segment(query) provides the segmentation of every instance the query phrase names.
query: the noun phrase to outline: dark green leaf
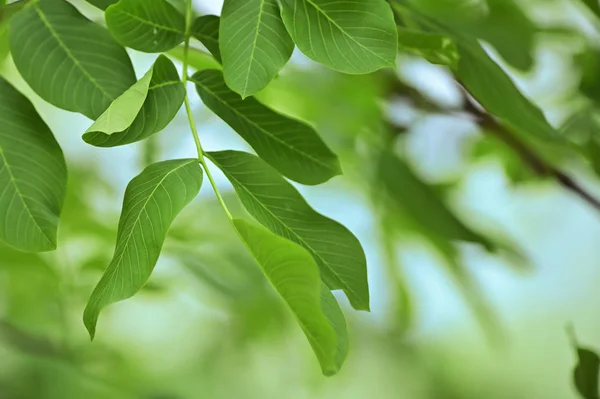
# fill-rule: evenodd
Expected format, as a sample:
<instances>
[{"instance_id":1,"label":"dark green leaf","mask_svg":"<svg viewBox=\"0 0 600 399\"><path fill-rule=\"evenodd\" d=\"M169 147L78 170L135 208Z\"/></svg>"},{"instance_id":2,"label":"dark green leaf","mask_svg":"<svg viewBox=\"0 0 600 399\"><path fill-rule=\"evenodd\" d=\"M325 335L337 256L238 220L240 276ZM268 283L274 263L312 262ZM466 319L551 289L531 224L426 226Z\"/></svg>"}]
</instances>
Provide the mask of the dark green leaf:
<instances>
[{"instance_id":1,"label":"dark green leaf","mask_svg":"<svg viewBox=\"0 0 600 399\"><path fill-rule=\"evenodd\" d=\"M276 234L300 244L310 252L315 259L321 271L321 277L330 289L343 289L354 309L369 310L369 295L367 278L366 259L359 241L350 231L340 224L314 211L306 202L296 189L273 169L259 158L247 153L235 151L209 152L209 157L223 172L233 185L240 200L251 215Z\"/></svg>"},{"instance_id":2,"label":"dark green leaf","mask_svg":"<svg viewBox=\"0 0 600 399\"><path fill-rule=\"evenodd\" d=\"M114 100L132 85L136 80L131 62L125 50L114 41L105 29L82 16L74 7L64 0L37 0L15 15L11 22L9 30L11 52L16 66L20 73L33 90L45 100L62 109L81 113L94 120L102 114Z\"/></svg>"},{"instance_id":3,"label":"dark green leaf","mask_svg":"<svg viewBox=\"0 0 600 399\"><path fill-rule=\"evenodd\" d=\"M588 349L582 348L577 348L578 363L573 372L573 379L578 392L585 399L597 399L600 397L598 391L598 383L600 371L600 357L594 352Z\"/></svg>"},{"instance_id":4,"label":"dark green leaf","mask_svg":"<svg viewBox=\"0 0 600 399\"><path fill-rule=\"evenodd\" d=\"M585 5L597 16L600 17L600 2L597 0L582 0Z\"/></svg>"},{"instance_id":5,"label":"dark green leaf","mask_svg":"<svg viewBox=\"0 0 600 399\"><path fill-rule=\"evenodd\" d=\"M262 90L277 75L279 71L288 61L294 49L294 43L287 32L281 18L276 0L225 0L222 11L219 36L221 53L223 58L223 70L225 81L232 90L238 93L244 98Z\"/></svg>"},{"instance_id":6,"label":"dark green leaf","mask_svg":"<svg viewBox=\"0 0 600 399\"><path fill-rule=\"evenodd\" d=\"M102 10L105 10L110 6L118 2L120 0L85 0L89 3L93 5Z\"/></svg>"},{"instance_id":7,"label":"dark green leaf","mask_svg":"<svg viewBox=\"0 0 600 399\"><path fill-rule=\"evenodd\" d=\"M185 159L160 162L149 166L130 182L125 193L122 213L119 223L116 247L114 257L92 294L84 312L84 322L92 338L94 337L99 313L104 307L132 296L142 288L152 272L160 254L163 243L170 225L182 209L195 198L200 189L203 175L197 159Z\"/></svg>"},{"instance_id":8,"label":"dark green leaf","mask_svg":"<svg viewBox=\"0 0 600 399\"><path fill-rule=\"evenodd\" d=\"M65 196L67 176L65 161L62 152L51 131L38 114L29 100L10 85L7 81L0 77L0 239L17 249L34 252L52 250L56 248L58 222Z\"/></svg>"},{"instance_id":9,"label":"dark green leaf","mask_svg":"<svg viewBox=\"0 0 600 399\"><path fill-rule=\"evenodd\" d=\"M341 313L334 313L330 319L322 308L324 304L329 312L337 306L330 301L336 299L331 296L321 296L323 291L318 268L310 254L302 247L286 239L279 237L264 229L253 225L241 219L235 219L234 224L239 234L273 286L285 301L294 314L319 360L324 375L333 375L338 371L344 359L338 352L338 344L337 329L345 333L345 321ZM347 347L347 337L341 335L340 346Z\"/></svg>"},{"instance_id":10,"label":"dark green leaf","mask_svg":"<svg viewBox=\"0 0 600 399\"><path fill-rule=\"evenodd\" d=\"M168 51L182 42L185 37L185 18L167 0L120 0L117 4L110 6L105 13L107 26L113 36L123 45L142 52L153 53Z\"/></svg>"},{"instance_id":11,"label":"dark green leaf","mask_svg":"<svg viewBox=\"0 0 600 399\"><path fill-rule=\"evenodd\" d=\"M220 17L213 15L206 15L198 18L195 21L192 28L192 33L195 38L201 42L217 61L221 62L221 55L219 47L219 33Z\"/></svg>"},{"instance_id":12,"label":"dark green leaf","mask_svg":"<svg viewBox=\"0 0 600 399\"><path fill-rule=\"evenodd\" d=\"M450 37L443 35L402 28L399 28L399 50L408 52L419 56L427 60L432 63L447 66L454 70L457 66L459 57L456 45Z\"/></svg>"},{"instance_id":13,"label":"dark green leaf","mask_svg":"<svg viewBox=\"0 0 600 399\"><path fill-rule=\"evenodd\" d=\"M262 158L286 177L303 184L313 185L322 183L337 175L342 174L337 156L328 148L312 127L301 122L279 114L252 98L242 100L239 95L228 89L220 72L215 70L204 70L193 75L192 80L196 85L199 94L205 104L247 141L258 154Z\"/></svg>"},{"instance_id":14,"label":"dark green leaf","mask_svg":"<svg viewBox=\"0 0 600 399\"><path fill-rule=\"evenodd\" d=\"M397 50L397 32L392 12L387 2L383 0L279 0L283 20L288 31L301 51L310 58L341 72L356 74L369 73L385 67L394 67Z\"/></svg>"},{"instance_id":15,"label":"dark green leaf","mask_svg":"<svg viewBox=\"0 0 600 399\"><path fill-rule=\"evenodd\" d=\"M162 130L172 121L184 101L185 89L173 64L167 57L161 55L147 74L120 97L114 101L104 114L90 127L83 137L87 143L101 147L109 147L128 144L145 139Z\"/></svg>"}]
</instances>

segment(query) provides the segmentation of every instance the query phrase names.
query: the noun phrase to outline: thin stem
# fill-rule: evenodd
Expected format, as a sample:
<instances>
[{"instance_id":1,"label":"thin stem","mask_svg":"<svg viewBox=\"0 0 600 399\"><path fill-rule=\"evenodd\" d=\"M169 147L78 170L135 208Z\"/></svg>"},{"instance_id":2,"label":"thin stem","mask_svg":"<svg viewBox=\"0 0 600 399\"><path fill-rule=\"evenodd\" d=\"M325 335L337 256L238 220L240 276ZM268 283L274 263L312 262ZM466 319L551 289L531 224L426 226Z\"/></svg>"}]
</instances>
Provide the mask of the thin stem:
<instances>
[{"instance_id":1,"label":"thin stem","mask_svg":"<svg viewBox=\"0 0 600 399\"><path fill-rule=\"evenodd\" d=\"M187 0L186 9L186 30L183 59L183 73L182 82L186 89L186 93L184 99L184 103L188 120L197 150L198 160L203 168L217 198L229 220L232 222L233 218L227 207L223 198L209 169L205 159L205 154L200 141L195 121L194 120L188 94L187 93L188 71L188 63L189 45L191 34L192 10L192 0Z\"/></svg>"}]
</instances>

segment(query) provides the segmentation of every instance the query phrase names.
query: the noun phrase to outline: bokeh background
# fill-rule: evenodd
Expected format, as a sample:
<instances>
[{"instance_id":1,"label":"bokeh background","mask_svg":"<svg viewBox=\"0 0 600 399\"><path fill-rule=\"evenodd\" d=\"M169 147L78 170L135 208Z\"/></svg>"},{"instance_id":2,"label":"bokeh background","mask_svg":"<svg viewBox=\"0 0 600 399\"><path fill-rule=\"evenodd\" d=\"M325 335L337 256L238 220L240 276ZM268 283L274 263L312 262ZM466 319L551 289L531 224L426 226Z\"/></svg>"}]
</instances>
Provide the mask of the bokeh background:
<instances>
[{"instance_id":1,"label":"bokeh background","mask_svg":"<svg viewBox=\"0 0 600 399\"><path fill-rule=\"evenodd\" d=\"M0 72L29 97L54 132L67 157L70 175L69 190L57 252L29 256L0 246L0 398L5 399L175 399L218 398L529 399L576 399L570 375L576 360L567 330L572 327L582 345L600 348L600 214L553 182L536 179L511 151L479 132L478 126L461 111L464 98L447 70L406 53L399 54L397 70L362 76L344 76L314 64L299 53L259 98L275 109L310 122L341 158L345 174L319 187L297 187L318 211L345 224L360 240L368 257L372 313L353 312L342 294L338 296L348 320L352 352L339 376L324 378L304 336L236 237L206 183L199 198L179 217L171 231L156 269L146 287L134 298L112 306L101 314L96 340L91 344L81 319L85 303L112 255L123 192L129 180L151 161L196 155L185 115L181 112L167 129L147 142L113 149L93 148L80 139L91 122L81 115L61 111L43 102L20 79L9 57L5 57L6 33L0 33ZM543 109L550 122L558 127L570 120L563 131L586 147L598 130L595 114L600 96L600 22L581 0L426 0L449 21L480 38L493 58L504 67L525 94ZM424 188L469 226L503 245L504 249L491 254L477 245L445 241L416 222L412 211L435 214L414 187ZM189 86L201 140L206 150L249 149L233 131L205 108ZM561 167L600 197L596 166L574 156L560 156ZM235 214L244 214L225 178L215 169L218 182ZM141 77L156 57L131 51L136 71ZM195 0L197 12L219 14L222 0ZM102 15L82 1L72 2L90 18L102 22ZM389 156L406 167L410 177L386 166Z\"/></svg>"}]
</instances>

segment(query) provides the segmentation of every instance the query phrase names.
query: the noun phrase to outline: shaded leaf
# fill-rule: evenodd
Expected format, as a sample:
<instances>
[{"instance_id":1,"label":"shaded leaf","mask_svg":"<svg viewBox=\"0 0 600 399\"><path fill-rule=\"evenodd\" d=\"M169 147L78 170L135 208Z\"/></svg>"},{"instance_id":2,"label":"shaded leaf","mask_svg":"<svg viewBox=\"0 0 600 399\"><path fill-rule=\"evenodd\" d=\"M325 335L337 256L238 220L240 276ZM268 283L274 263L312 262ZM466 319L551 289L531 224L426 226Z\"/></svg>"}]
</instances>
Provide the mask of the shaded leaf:
<instances>
[{"instance_id":1,"label":"shaded leaf","mask_svg":"<svg viewBox=\"0 0 600 399\"><path fill-rule=\"evenodd\" d=\"M343 289L354 309L369 310L369 295L367 278L366 259L360 243L350 231L340 224L314 211L295 188L272 168L255 155L237 151L209 152L208 157L218 166L233 185L238 196L248 212L262 224L276 234L293 241L306 248L315 259L321 271L321 278L330 289Z\"/></svg>"},{"instance_id":2,"label":"shaded leaf","mask_svg":"<svg viewBox=\"0 0 600 399\"><path fill-rule=\"evenodd\" d=\"M188 48L188 63L190 67L196 70L214 69L221 70L221 64L210 54L202 50L194 48ZM171 57L183 62L184 56L184 49L181 45L168 51L167 54Z\"/></svg>"},{"instance_id":3,"label":"shaded leaf","mask_svg":"<svg viewBox=\"0 0 600 399\"><path fill-rule=\"evenodd\" d=\"M109 147L128 144L145 139L162 130L172 121L183 103L185 94L185 89L174 64L165 55L160 55L151 69L134 85L113 103L101 117L88 129L83 138L87 143L101 147Z\"/></svg>"},{"instance_id":4,"label":"shaded leaf","mask_svg":"<svg viewBox=\"0 0 600 399\"><path fill-rule=\"evenodd\" d=\"M67 174L65 162L62 152L51 131L38 114L30 101L0 76L0 240L20 250L34 252L54 250L57 243L57 228L66 190Z\"/></svg>"},{"instance_id":5,"label":"shaded leaf","mask_svg":"<svg viewBox=\"0 0 600 399\"><path fill-rule=\"evenodd\" d=\"M123 45L142 52L153 53L168 51L182 42L185 37L185 17L165 0L122 0L106 9L105 15L108 28L117 41Z\"/></svg>"},{"instance_id":6,"label":"shaded leaf","mask_svg":"<svg viewBox=\"0 0 600 399\"><path fill-rule=\"evenodd\" d=\"M160 162L149 166L130 182L125 193L122 213L119 223L116 248L113 259L90 297L84 313L84 322L92 339L94 338L98 316L102 308L132 296L141 289L148 279L157 261L169 227L181 210L197 196L202 182L202 172L197 159L184 159Z\"/></svg>"},{"instance_id":7,"label":"shaded leaf","mask_svg":"<svg viewBox=\"0 0 600 399\"><path fill-rule=\"evenodd\" d=\"M118 2L120 0L85 0L89 3L102 10L105 10L110 6Z\"/></svg>"},{"instance_id":8,"label":"shaded leaf","mask_svg":"<svg viewBox=\"0 0 600 399\"><path fill-rule=\"evenodd\" d=\"M220 18L215 15L207 15L199 17L195 20L192 29L192 35L203 44L219 63L221 62L221 55L219 47L219 34Z\"/></svg>"},{"instance_id":9,"label":"shaded leaf","mask_svg":"<svg viewBox=\"0 0 600 399\"><path fill-rule=\"evenodd\" d=\"M443 65L455 69L457 65L459 57L456 45L452 39L447 36L443 35L402 28L399 28L399 50L414 54L419 56L434 64Z\"/></svg>"},{"instance_id":10,"label":"shaded leaf","mask_svg":"<svg viewBox=\"0 0 600 399\"><path fill-rule=\"evenodd\" d=\"M392 12L386 0L279 0L281 7L281 14L286 27L299 49L310 58L340 72L355 74L369 73L385 67L394 67L397 50L397 32Z\"/></svg>"},{"instance_id":11,"label":"shaded leaf","mask_svg":"<svg viewBox=\"0 0 600 399\"><path fill-rule=\"evenodd\" d=\"M233 222L236 229L268 279L290 308L294 314L310 343L321 365L322 370L325 375L334 375L340 368L338 349L338 340L335 327L323 312L321 295L322 285L319 275L319 270L314 260L307 251L298 245L286 239L277 236L262 228L253 225L241 219L235 219ZM341 322L337 317L341 315L336 313L332 320L337 323ZM330 302L325 302L329 310Z\"/></svg>"},{"instance_id":12,"label":"shaded leaf","mask_svg":"<svg viewBox=\"0 0 600 399\"><path fill-rule=\"evenodd\" d=\"M288 61L294 49L294 43L287 32L281 18L276 0L225 0L223 6L219 33L224 77L229 88L238 93L244 98L262 90L277 75L279 71Z\"/></svg>"},{"instance_id":13,"label":"shaded leaf","mask_svg":"<svg viewBox=\"0 0 600 399\"><path fill-rule=\"evenodd\" d=\"M597 0L582 0L582 1L596 16L600 17L600 2Z\"/></svg>"},{"instance_id":14,"label":"shaded leaf","mask_svg":"<svg viewBox=\"0 0 600 399\"><path fill-rule=\"evenodd\" d=\"M582 398L587 399L597 399L600 397L598 391L598 383L600 371L600 358L594 351L579 347L577 349L578 363L573 371L573 378L575 386Z\"/></svg>"},{"instance_id":15,"label":"shaded leaf","mask_svg":"<svg viewBox=\"0 0 600 399\"><path fill-rule=\"evenodd\" d=\"M285 176L302 184L313 185L322 183L337 175L342 174L337 156L330 150L314 130L309 126L297 120L278 114L253 98L241 99L239 95L228 89L220 72L215 70L204 70L193 75L192 80L195 84L199 94L206 106L214 112L238 133L257 153L263 159Z\"/></svg>"},{"instance_id":16,"label":"shaded leaf","mask_svg":"<svg viewBox=\"0 0 600 399\"><path fill-rule=\"evenodd\" d=\"M65 0L37 0L15 15L10 24L9 33L11 51L14 62L21 75L33 90L45 100L58 107L70 111L81 113L93 120L97 119L117 97L127 90L136 80L131 62L125 50L113 40L107 30L87 19Z\"/></svg>"}]
</instances>

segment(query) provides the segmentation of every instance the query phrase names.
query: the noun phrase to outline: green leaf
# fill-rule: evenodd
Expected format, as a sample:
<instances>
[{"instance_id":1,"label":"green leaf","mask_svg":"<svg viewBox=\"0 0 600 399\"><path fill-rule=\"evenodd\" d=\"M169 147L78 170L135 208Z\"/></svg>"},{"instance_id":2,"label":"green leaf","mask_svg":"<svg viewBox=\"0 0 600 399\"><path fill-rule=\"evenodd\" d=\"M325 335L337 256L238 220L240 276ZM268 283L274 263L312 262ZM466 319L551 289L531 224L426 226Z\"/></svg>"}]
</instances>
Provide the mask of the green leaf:
<instances>
[{"instance_id":1,"label":"green leaf","mask_svg":"<svg viewBox=\"0 0 600 399\"><path fill-rule=\"evenodd\" d=\"M346 321L342 311L335 297L327 287L325 284L321 284L321 307L330 324L332 325L336 333L337 339L337 346L335 356L335 362L339 370L345 361L349 350L349 339L347 329Z\"/></svg>"},{"instance_id":2,"label":"green leaf","mask_svg":"<svg viewBox=\"0 0 600 399\"><path fill-rule=\"evenodd\" d=\"M169 3L165 0L120 0L117 4L110 6L105 13L107 26L113 36L123 45L142 52L152 53L165 52L175 47L185 39L185 18Z\"/></svg>"},{"instance_id":3,"label":"green leaf","mask_svg":"<svg viewBox=\"0 0 600 399\"><path fill-rule=\"evenodd\" d=\"M330 289L343 289L355 310L369 310L369 296L365 255L359 241L350 231L340 224L314 211L295 188L272 168L255 155L237 151L209 152L208 157L218 166L233 185L238 196L248 212L262 224L276 234L293 241L306 248L315 259L321 271L321 278Z\"/></svg>"},{"instance_id":4,"label":"green leaf","mask_svg":"<svg viewBox=\"0 0 600 399\"><path fill-rule=\"evenodd\" d=\"M393 14L386 0L280 0L281 14L286 27L299 49L310 58L340 72L352 74L363 74L372 72L385 67L394 67L397 50L397 32Z\"/></svg>"},{"instance_id":5,"label":"green leaf","mask_svg":"<svg viewBox=\"0 0 600 399\"><path fill-rule=\"evenodd\" d=\"M154 268L170 225L183 208L195 198L201 187L203 174L197 159L183 159L166 161L152 164L130 182L126 190L121 217L119 223L115 253L113 259L90 297L84 313L84 322L92 339L94 338L98 316L103 308L113 303L129 298L139 291L146 282Z\"/></svg>"},{"instance_id":6,"label":"green leaf","mask_svg":"<svg viewBox=\"0 0 600 399\"><path fill-rule=\"evenodd\" d=\"M98 118L116 98L128 89L136 80L131 62L125 50L114 41L105 29L82 16L74 7L64 0L32 0L28 6L13 17L9 30L10 46L14 62L21 75L33 90L45 100L58 107L70 111L81 113L94 120Z\"/></svg>"},{"instance_id":7,"label":"green leaf","mask_svg":"<svg viewBox=\"0 0 600 399\"><path fill-rule=\"evenodd\" d=\"M192 29L192 35L203 44L219 63L221 62L221 55L219 47L219 35L220 17L213 15L207 15L199 17L195 20Z\"/></svg>"},{"instance_id":8,"label":"green leaf","mask_svg":"<svg viewBox=\"0 0 600 399\"><path fill-rule=\"evenodd\" d=\"M573 372L573 379L577 390L583 399L597 399L600 397L598 391L598 384L600 369L600 357L593 351L583 348L577 347L578 363Z\"/></svg>"},{"instance_id":9,"label":"green leaf","mask_svg":"<svg viewBox=\"0 0 600 399\"><path fill-rule=\"evenodd\" d=\"M449 36L402 28L399 28L399 50L414 54L421 57L434 64L447 66L452 69L456 69L459 58L458 51L455 43Z\"/></svg>"},{"instance_id":10,"label":"green leaf","mask_svg":"<svg viewBox=\"0 0 600 399\"><path fill-rule=\"evenodd\" d=\"M66 190L67 173L63 154L51 131L38 114L30 101L0 76L0 240L20 250L33 252L48 251L56 248L57 238L57 228Z\"/></svg>"},{"instance_id":11,"label":"green leaf","mask_svg":"<svg viewBox=\"0 0 600 399\"><path fill-rule=\"evenodd\" d=\"M193 48L189 48L187 56L189 66L196 70L214 69L221 70L221 64L209 53L199 49ZM171 57L183 62L184 57L184 46L179 46L172 49L166 53Z\"/></svg>"},{"instance_id":12,"label":"green leaf","mask_svg":"<svg viewBox=\"0 0 600 399\"><path fill-rule=\"evenodd\" d=\"M204 70L193 75L192 80L196 85L197 90L205 105L214 112L238 133L257 153L263 159L285 176L302 184L313 185L322 183L337 175L342 174L337 156L331 151L312 128L301 122L279 114L259 102L253 98L241 99L239 95L228 89L220 72L215 70Z\"/></svg>"},{"instance_id":13,"label":"green leaf","mask_svg":"<svg viewBox=\"0 0 600 399\"><path fill-rule=\"evenodd\" d=\"M230 88L245 98L265 88L289 59L294 49L294 43L287 32L281 18L276 0L225 0L222 9L220 28L220 47L223 60L223 70L225 81Z\"/></svg>"},{"instance_id":14,"label":"green leaf","mask_svg":"<svg viewBox=\"0 0 600 399\"><path fill-rule=\"evenodd\" d=\"M268 279L287 304L295 316L306 336L321 365L322 370L325 375L334 375L339 369L338 340L334 326L325 314L322 308L322 285L319 275L319 270L310 254L300 246L286 239L277 236L262 228L253 225L241 219L235 219L233 222L236 229ZM329 302L325 302L325 306L329 306ZM340 320L334 319L338 324Z\"/></svg>"},{"instance_id":15,"label":"green leaf","mask_svg":"<svg viewBox=\"0 0 600 399\"><path fill-rule=\"evenodd\" d=\"M582 0L585 5L598 17L600 17L600 2L597 0Z\"/></svg>"},{"instance_id":16,"label":"green leaf","mask_svg":"<svg viewBox=\"0 0 600 399\"><path fill-rule=\"evenodd\" d=\"M181 81L175 66L166 56L160 55L153 66L142 78L120 97L114 101L104 114L88 129L83 138L87 143L101 147L109 147L128 144L145 139L162 130L172 121L183 103L185 95L185 88Z\"/></svg>"},{"instance_id":17,"label":"green leaf","mask_svg":"<svg viewBox=\"0 0 600 399\"><path fill-rule=\"evenodd\" d=\"M120 0L85 0L89 3L102 10L105 10L110 6L118 2Z\"/></svg>"}]
</instances>

